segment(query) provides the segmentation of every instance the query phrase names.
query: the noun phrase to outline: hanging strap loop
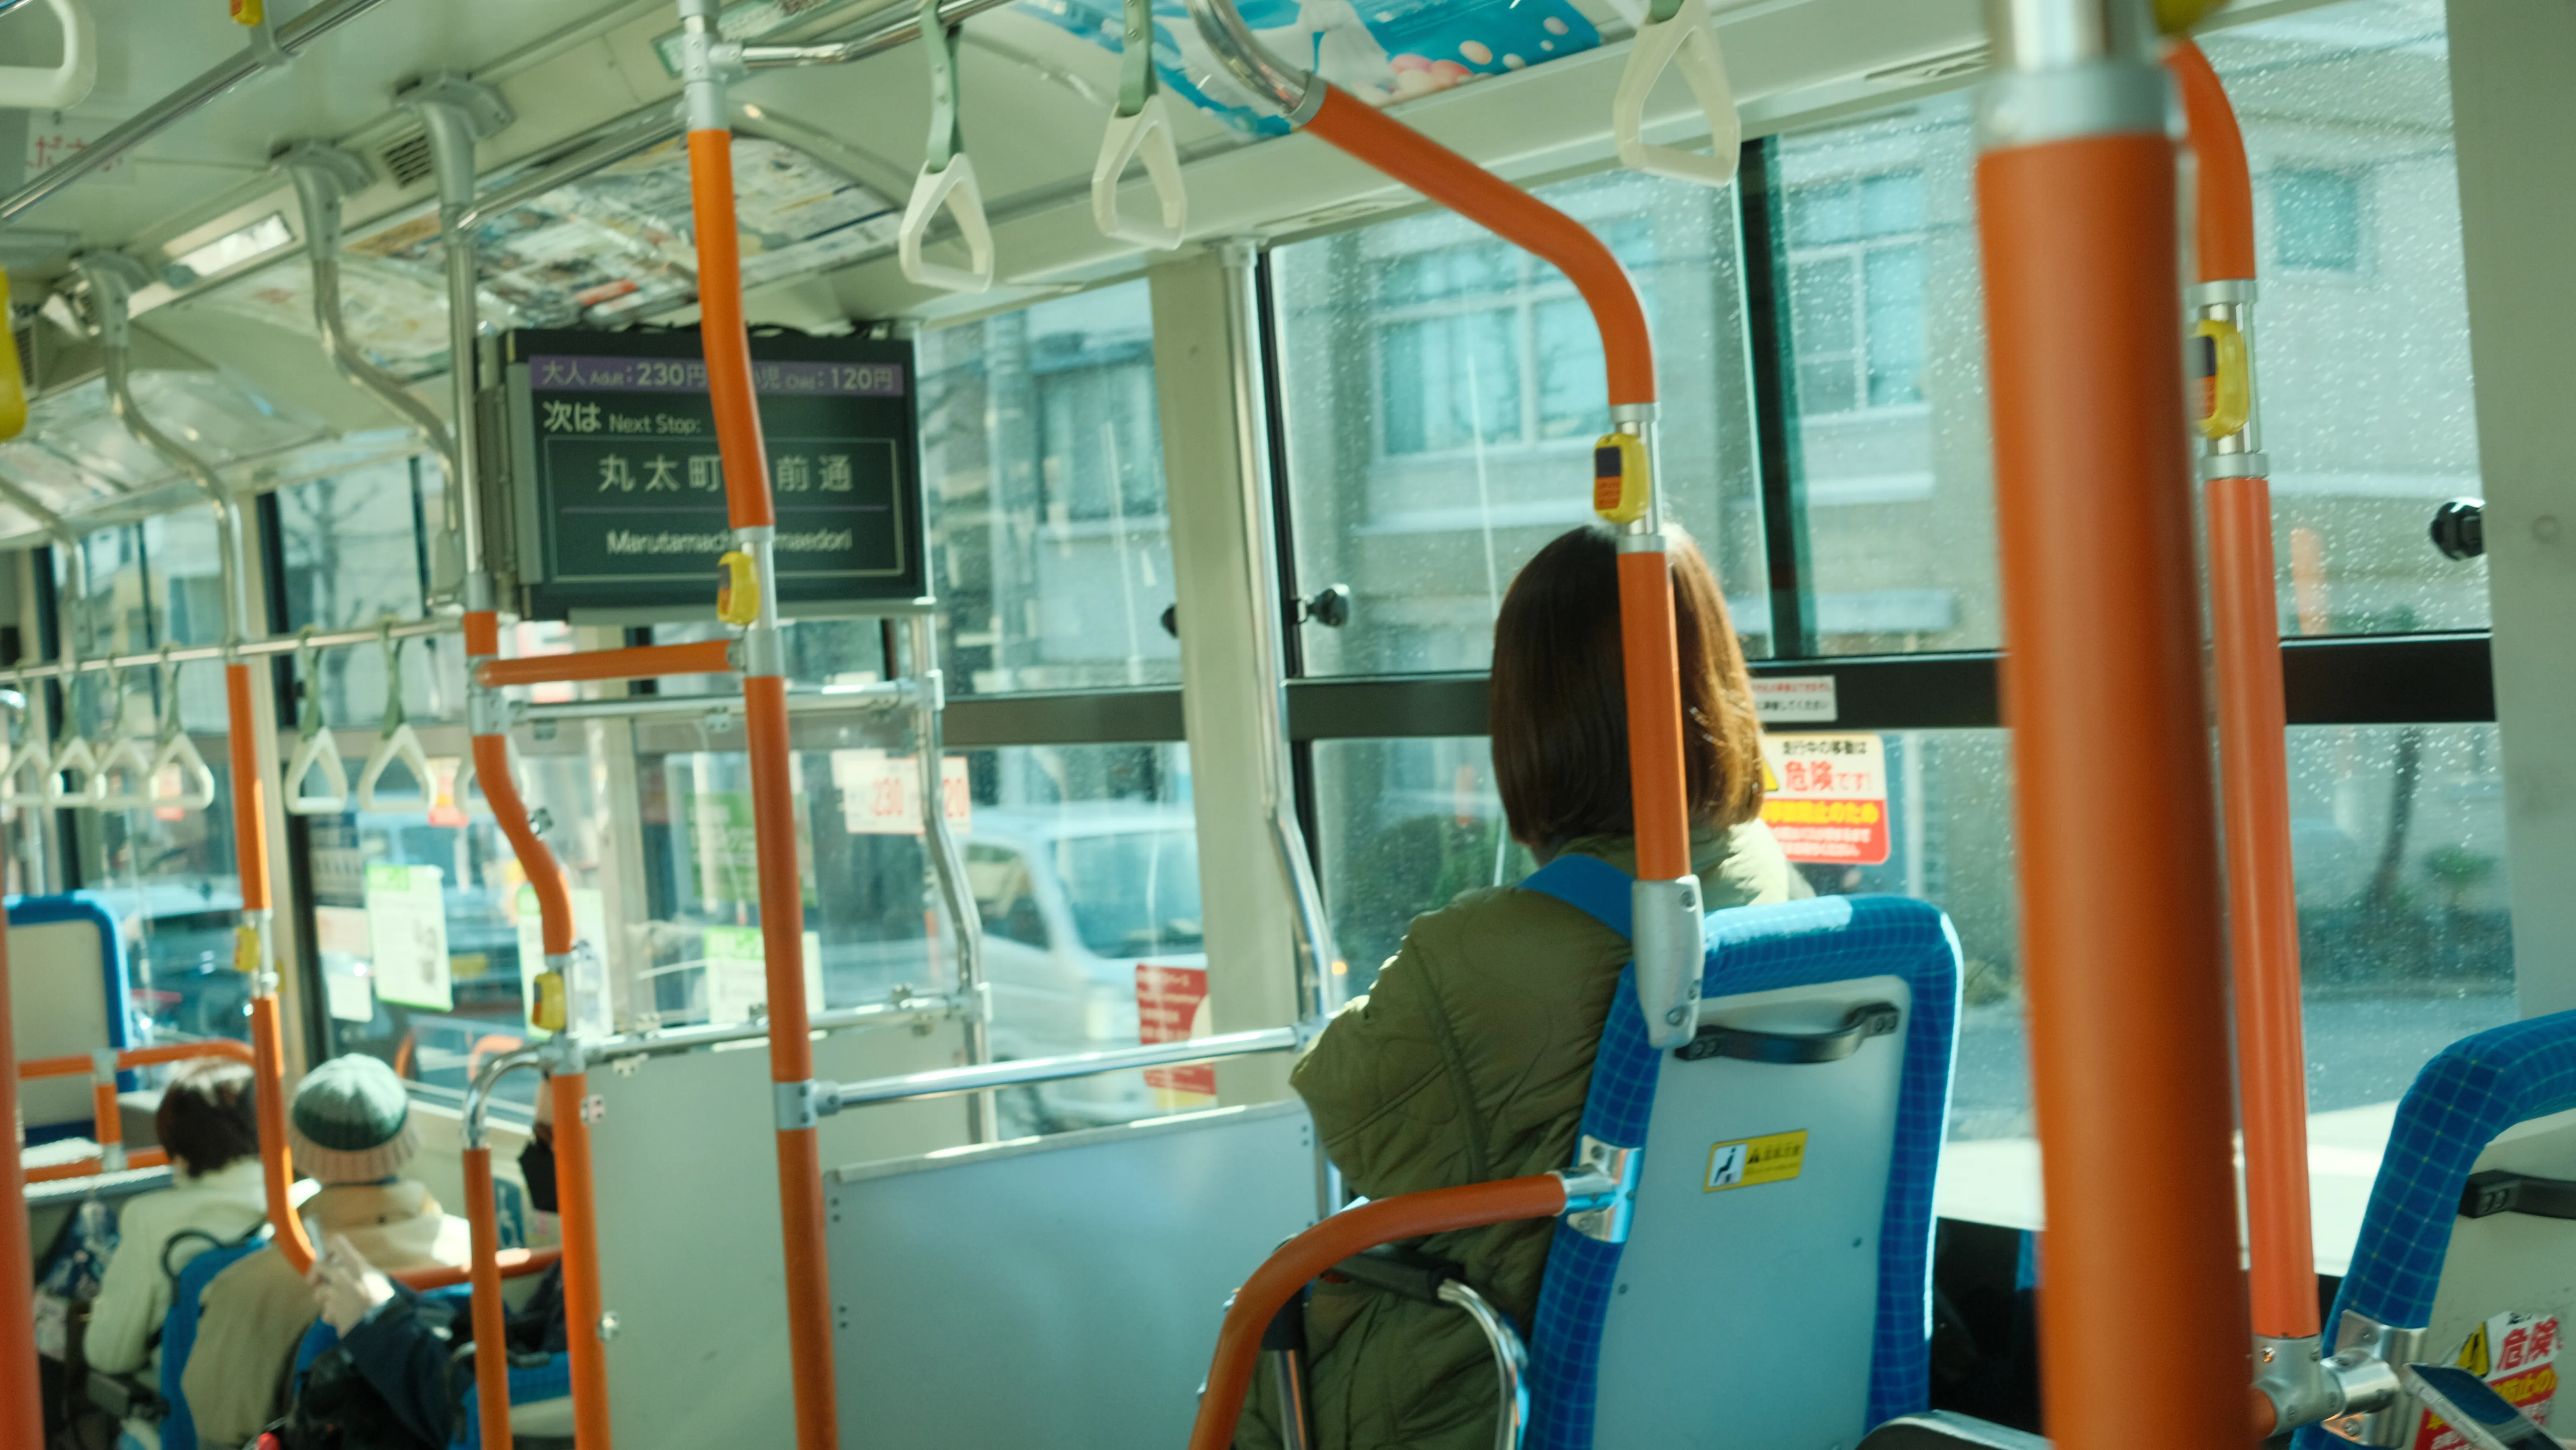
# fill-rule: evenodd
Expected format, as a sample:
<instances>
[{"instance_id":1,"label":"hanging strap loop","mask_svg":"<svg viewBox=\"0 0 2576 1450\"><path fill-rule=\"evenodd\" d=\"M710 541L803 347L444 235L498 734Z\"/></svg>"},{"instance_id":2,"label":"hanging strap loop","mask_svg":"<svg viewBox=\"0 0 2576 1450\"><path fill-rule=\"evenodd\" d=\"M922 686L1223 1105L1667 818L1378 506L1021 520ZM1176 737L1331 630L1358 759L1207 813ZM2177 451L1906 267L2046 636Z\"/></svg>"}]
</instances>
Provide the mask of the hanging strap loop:
<instances>
[{"instance_id":1,"label":"hanging strap loop","mask_svg":"<svg viewBox=\"0 0 2576 1450\"><path fill-rule=\"evenodd\" d=\"M301 631L296 654L299 683L298 742L283 779L281 790L284 809L291 814L308 816L337 815L348 808L349 784L337 745L325 718L319 662L312 648L313 626ZM306 790L306 778L317 770L322 777L323 792L315 793Z\"/></svg>"},{"instance_id":2,"label":"hanging strap loop","mask_svg":"<svg viewBox=\"0 0 2576 1450\"><path fill-rule=\"evenodd\" d=\"M1638 171L1722 188L1734 182L1741 143L1741 127L1707 0L1653 0L1646 20L1637 30L1613 102L1613 134L1621 164ZM1646 101L1667 67L1677 67L1699 103L1709 127L1711 154L1645 143L1641 135Z\"/></svg>"},{"instance_id":3,"label":"hanging strap loop","mask_svg":"<svg viewBox=\"0 0 2576 1450\"><path fill-rule=\"evenodd\" d=\"M1154 62L1152 0L1126 0L1120 94L1093 170L1091 192L1095 225L1105 236L1165 250L1180 246L1186 227L1187 203L1169 110L1157 86ZM1119 182L1131 162L1142 161L1157 202L1159 218L1151 222L1122 215L1118 205Z\"/></svg>"},{"instance_id":4,"label":"hanging strap loop","mask_svg":"<svg viewBox=\"0 0 2576 1450\"><path fill-rule=\"evenodd\" d=\"M938 0L922 0L919 25L929 66L933 121L925 157L898 234L898 261L903 274L915 284L959 293L980 293L989 289L994 277L994 254L989 226L970 158L965 153L961 124L958 73L958 31L941 20ZM929 227L943 209L952 212L969 256L969 267L958 268L926 261L921 253Z\"/></svg>"},{"instance_id":5,"label":"hanging strap loop","mask_svg":"<svg viewBox=\"0 0 2576 1450\"><path fill-rule=\"evenodd\" d=\"M160 679L161 721L144 791L145 803L151 807L201 811L211 808L216 798L216 782L212 771L183 725L178 688L181 665L172 658L172 648L166 641L161 652ZM161 788L164 774L176 772L177 787L166 792Z\"/></svg>"},{"instance_id":6,"label":"hanging strap loop","mask_svg":"<svg viewBox=\"0 0 2576 1450\"><path fill-rule=\"evenodd\" d=\"M128 693L125 686L126 670L120 666L109 667L110 711L94 753L97 764L89 779L88 805L101 810L122 810L150 806L151 748L126 728ZM129 788L118 789L120 777L129 783Z\"/></svg>"},{"instance_id":7,"label":"hanging strap loop","mask_svg":"<svg viewBox=\"0 0 2576 1450\"><path fill-rule=\"evenodd\" d=\"M421 743L405 717L399 641L393 636L393 621L389 615L379 630L386 661L388 693L379 742L365 764L359 780L357 800L362 813L424 814L434 806L434 776ZM379 797L376 788L387 769L399 761L416 782L411 794Z\"/></svg>"}]
</instances>

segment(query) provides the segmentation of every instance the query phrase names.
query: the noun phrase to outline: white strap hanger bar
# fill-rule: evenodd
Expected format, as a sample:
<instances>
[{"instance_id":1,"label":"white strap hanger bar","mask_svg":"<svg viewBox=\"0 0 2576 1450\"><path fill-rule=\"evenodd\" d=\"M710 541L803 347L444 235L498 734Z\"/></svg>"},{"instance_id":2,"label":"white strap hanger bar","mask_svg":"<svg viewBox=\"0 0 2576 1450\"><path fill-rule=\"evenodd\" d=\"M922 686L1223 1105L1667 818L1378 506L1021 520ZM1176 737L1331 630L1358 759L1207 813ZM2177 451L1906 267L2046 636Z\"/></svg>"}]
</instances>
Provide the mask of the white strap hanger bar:
<instances>
[{"instance_id":1,"label":"white strap hanger bar","mask_svg":"<svg viewBox=\"0 0 2576 1450\"><path fill-rule=\"evenodd\" d=\"M147 806L202 811L211 808L217 795L216 778L182 722L178 689L180 664L171 658L168 645L164 645L161 684L162 721L145 796ZM165 795L160 786L165 772L176 771L178 789Z\"/></svg>"}]
</instances>

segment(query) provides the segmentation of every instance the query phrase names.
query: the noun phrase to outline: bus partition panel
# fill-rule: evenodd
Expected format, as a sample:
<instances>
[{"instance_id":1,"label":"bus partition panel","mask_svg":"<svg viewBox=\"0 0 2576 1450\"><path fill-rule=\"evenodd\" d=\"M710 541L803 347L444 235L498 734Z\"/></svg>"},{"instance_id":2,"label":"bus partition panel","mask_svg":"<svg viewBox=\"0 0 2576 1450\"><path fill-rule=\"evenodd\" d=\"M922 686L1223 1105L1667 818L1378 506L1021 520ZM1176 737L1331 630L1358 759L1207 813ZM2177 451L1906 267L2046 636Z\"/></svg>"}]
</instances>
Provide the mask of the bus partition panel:
<instances>
[{"instance_id":1,"label":"bus partition panel","mask_svg":"<svg viewBox=\"0 0 2576 1450\"><path fill-rule=\"evenodd\" d=\"M729 1048L626 1057L594 1069L592 1145L602 1295L617 1328L605 1345L613 1420L630 1442L648 1445L791 1445L794 1429L777 1175L767 1125L771 1101L769 1053L756 1037ZM970 1141L965 1098L874 1107L829 1118L818 1128L820 1149L837 1162L899 1158L953 1148ZM882 1028L831 1032L812 1044L818 1068L852 1081L951 1067L958 1039L952 1032L919 1033L900 1017ZM901 1255L882 1243L836 1265L843 1302L883 1303L893 1315L918 1314L925 1301L887 1294L885 1278ZM935 1357L992 1371L1005 1362L983 1353L923 1355L923 1346L977 1343L916 1333L891 1364L907 1375ZM981 1259L969 1254L917 1270L946 1278L942 1299L966 1293Z\"/></svg>"},{"instance_id":2,"label":"bus partition panel","mask_svg":"<svg viewBox=\"0 0 2576 1450\"><path fill-rule=\"evenodd\" d=\"M842 1441L890 1450L940 1450L969 1445L1151 1446L1177 1444L1186 1435L1229 1291L1279 1243L1317 1221L1317 1157L1304 1105L1286 1100L841 1168L826 1175ZM840 1121L896 1110L878 1105Z\"/></svg>"}]
</instances>

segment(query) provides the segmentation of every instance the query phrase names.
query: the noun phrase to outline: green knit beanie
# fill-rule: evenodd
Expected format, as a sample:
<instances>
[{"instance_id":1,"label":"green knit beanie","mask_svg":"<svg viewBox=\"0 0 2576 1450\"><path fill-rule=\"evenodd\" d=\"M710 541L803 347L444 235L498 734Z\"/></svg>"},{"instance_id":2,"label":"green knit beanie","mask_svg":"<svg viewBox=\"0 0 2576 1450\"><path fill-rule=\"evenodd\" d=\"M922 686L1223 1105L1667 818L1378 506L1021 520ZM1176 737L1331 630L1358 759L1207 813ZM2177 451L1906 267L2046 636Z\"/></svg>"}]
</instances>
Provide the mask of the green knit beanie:
<instances>
[{"instance_id":1,"label":"green knit beanie","mask_svg":"<svg viewBox=\"0 0 2576 1450\"><path fill-rule=\"evenodd\" d=\"M309 1072L297 1089L290 1108L289 1138L298 1167L322 1183L367 1183L393 1176L421 1145L418 1130L410 1120L408 1095L400 1077L381 1059L354 1053L324 1063Z\"/></svg>"}]
</instances>

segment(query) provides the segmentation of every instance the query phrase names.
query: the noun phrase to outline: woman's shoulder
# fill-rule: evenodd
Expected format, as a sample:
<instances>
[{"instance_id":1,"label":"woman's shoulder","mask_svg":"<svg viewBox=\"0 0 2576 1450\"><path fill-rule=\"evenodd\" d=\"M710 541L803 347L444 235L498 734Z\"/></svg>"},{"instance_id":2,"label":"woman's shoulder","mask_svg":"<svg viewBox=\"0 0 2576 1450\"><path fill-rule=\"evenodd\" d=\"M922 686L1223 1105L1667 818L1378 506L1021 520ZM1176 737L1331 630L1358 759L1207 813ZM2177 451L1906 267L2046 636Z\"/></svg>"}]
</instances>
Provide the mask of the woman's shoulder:
<instances>
[{"instance_id":1,"label":"woman's shoulder","mask_svg":"<svg viewBox=\"0 0 2576 1450\"><path fill-rule=\"evenodd\" d=\"M1795 869L1766 823L1758 817L1716 832L1714 861L1702 866L1703 904L1707 909L1783 902L1813 894L1804 877ZM1709 857L1695 850L1704 863Z\"/></svg>"}]
</instances>

